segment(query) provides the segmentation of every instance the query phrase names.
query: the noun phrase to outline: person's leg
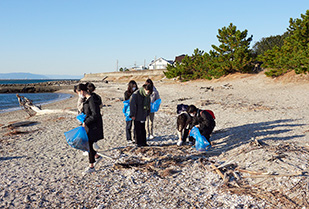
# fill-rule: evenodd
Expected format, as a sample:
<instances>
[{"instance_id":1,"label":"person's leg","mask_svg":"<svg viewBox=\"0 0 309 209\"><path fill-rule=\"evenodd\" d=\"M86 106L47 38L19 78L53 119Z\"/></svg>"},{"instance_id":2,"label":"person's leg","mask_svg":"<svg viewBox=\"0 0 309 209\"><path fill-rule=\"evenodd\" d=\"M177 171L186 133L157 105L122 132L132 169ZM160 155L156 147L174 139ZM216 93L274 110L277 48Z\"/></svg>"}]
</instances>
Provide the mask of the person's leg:
<instances>
[{"instance_id":1,"label":"person's leg","mask_svg":"<svg viewBox=\"0 0 309 209\"><path fill-rule=\"evenodd\" d=\"M150 137L150 133L151 135L150 130L150 126L149 128L150 124L150 115L146 117L146 123L145 121L146 131L146 136L149 137Z\"/></svg>"},{"instance_id":2,"label":"person's leg","mask_svg":"<svg viewBox=\"0 0 309 209\"><path fill-rule=\"evenodd\" d=\"M153 133L153 129L154 119L155 113L150 113L149 118L149 126L151 126L147 128L151 130L147 130L151 132L147 132L150 133L150 138L152 135L152 139L154 135Z\"/></svg>"},{"instance_id":3,"label":"person's leg","mask_svg":"<svg viewBox=\"0 0 309 209\"><path fill-rule=\"evenodd\" d=\"M138 121L134 121L135 130L136 134L136 145L139 145L137 146L141 145L142 138L140 137L142 136L141 129L141 123Z\"/></svg>"},{"instance_id":4,"label":"person's leg","mask_svg":"<svg viewBox=\"0 0 309 209\"><path fill-rule=\"evenodd\" d=\"M132 139L133 143L136 143L136 132L134 123L132 121L133 131L133 141Z\"/></svg>"},{"instance_id":5,"label":"person's leg","mask_svg":"<svg viewBox=\"0 0 309 209\"><path fill-rule=\"evenodd\" d=\"M89 162L89 167L93 169L94 167L96 152L93 148L93 143L94 143L93 141L89 139L89 150L88 154Z\"/></svg>"},{"instance_id":6,"label":"person's leg","mask_svg":"<svg viewBox=\"0 0 309 209\"><path fill-rule=\"evenodd\" d=\"M144 123L140 123L141 125L140 130L141 128L140 134L141 132L141 145L143 146L147 145L146 135L145 122Z\"/></svg>"},{"instance_id":7,"label":"person's leg","mask_svg":"<svg viewBox=\"0 0 309 209\"><path fill-rule=\"evenodd\" d=\"M132 140L131 131L132 125L132 121L126 121L126 137L127 141L131 141Z\"/></svg>"}]
</instances>

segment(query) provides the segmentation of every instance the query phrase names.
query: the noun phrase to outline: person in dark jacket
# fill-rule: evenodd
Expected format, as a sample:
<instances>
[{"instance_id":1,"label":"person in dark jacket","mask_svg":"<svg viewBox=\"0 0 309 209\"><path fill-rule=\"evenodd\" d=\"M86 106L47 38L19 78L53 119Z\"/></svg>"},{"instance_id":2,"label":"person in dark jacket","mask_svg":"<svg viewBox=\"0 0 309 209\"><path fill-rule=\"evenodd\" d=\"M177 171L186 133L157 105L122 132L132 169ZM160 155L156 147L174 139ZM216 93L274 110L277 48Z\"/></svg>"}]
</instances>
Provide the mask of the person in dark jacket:
<instances>
[{"instance_id":1,"label":"person in dark jacket","mask_svg":"<svg viewBox=\"0 0 309 209\"><path fill-rule=\"evenodd\" d=\"M94 97L95 100L99 102L100 106L99 104L100 109L100 111L103 106L102 100L100 96L94 92L96 88L94 84L90 82L88 82L86 83L89 94L93 97ZM100 148L97 143L100 139L96 140L93 144L93 147L98 150L99 148L100 150Z\"/></svg>"},{"instance_id":2,"label":"person in dark jacket","mask_svg":"<svg viewBox=\"0 0 309 209\"><path fill-rule=\"evenodd\" d=\"M198 127L201 134L202 135L203 135L211 145L210 136L216 124L213 116L206 110L201 110L197 108L193 105L190 105L187 110L187 111L193 119L192 118L191 128L194 126Z\"/></svg>"},{"instance_id":3,"label":"person in dark jacket","mask_svg":"<svg viewBox=\"0 0 309 209\"><path fill-rule=\"evenodd\" d=\"M129 100L134 92L138 89L137 83L133 80L132 80L128 83L128 87L124 94L124 98L125 100ZM128 120L130 121L126 121L126 139L129 144L132 143L133 143L136 141L133 142L132 137L131 131L133 122L131 121L133 120ZM136 140L135 128L135 126L133 130L133 134L134 140L135 138Z\"/></svg>"},{"instance_id":4,"label":"person in dark jacket","mask_svg":"<svg viewBox=\"0 0 309 209\"><path fill-rule=\"evenodd\" d=\"M149 115L150 111L150 95L152 92L152 86L149 84L144 84L142 88L141 88L132 95L130 101L130 116L134 122L135 129L136 133L136 146L139 147L144 146L148 146L146 142L146 134L145 125L146 117Z\"/></svg>"},{"instance_id":5,"label":"person in dark jacket","mask_svg":"<svg viewBox=\"0 0 309 209\"><path fill-rule=\"evenodd\" d=\"M90 149L88 155L90 164L85 171L85 173L90 173L94 171L95 171L94 164L94 163L102 158L97 153L94 149L93 147L93 143L100 139L104 139L103 130L103 124L102 117L100 111L100 107L101 102L98 98L94 96L89 93L86 85L84 84L79 84L77 88L78 94L82 96L80 97L85 97L86 100L83 104L83 109L82 111L86 116L85 120L82 126L85 127L87 134L89 143L89 147Z\"/></svg>"}]
</instances>

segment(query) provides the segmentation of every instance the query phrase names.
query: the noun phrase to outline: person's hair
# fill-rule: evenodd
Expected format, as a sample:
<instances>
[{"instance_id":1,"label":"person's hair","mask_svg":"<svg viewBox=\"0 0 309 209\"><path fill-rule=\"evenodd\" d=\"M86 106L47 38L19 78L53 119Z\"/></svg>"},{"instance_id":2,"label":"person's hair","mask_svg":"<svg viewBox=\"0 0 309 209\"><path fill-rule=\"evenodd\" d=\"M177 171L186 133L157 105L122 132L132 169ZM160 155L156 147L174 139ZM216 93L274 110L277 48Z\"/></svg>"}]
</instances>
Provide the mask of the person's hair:
<instances>
[{"instance_id":1,"label":"person's hair","mask_svg":"<svg viewBox=\"0 0 309 209\"><path fill-rule=\"evenodd\" d=\"M73 91L76 93L77 93L77 85L74 85Z\"/></svg>"},{"instance_id":2,"label":"person's hair","mask_svg":"<svg viewBox=\"0 0 309 209\"><path fill-rule=\"evenodd\" d=\"M128 84L128 90L127 88L128 92L132 94L133 92L133 86L136 85L136 89L138 89L137 83L133 80L131 80Z\"/></svg>"},{"instance_id":3,"label":"person's hair","mask_svg":"<svg viewBox=\"0 0 309 209\"><path fill-rule=\"evenodd\" d=\"M87 91L88 90L86 84L83 84L81 83L77 85L76 90L77 91L82 91L80 90Z\"/></svg>"},{"instance_id":4,"label":"person's hair","mask_svg":"<svg viewBox=\"0 0 309 209\"><path fill-rule=\"evenodd\" d=\"M92 83L86 83L86 84L88 91L90 94L94 92L92 91L95 91L96 88L94 84Z\"/></svg>"},{"instance_id":5,"label":"person's hair","mask_svg":"<svg viewBox=\"0 0 309 209\"><path fill-rule=\"evenodd\" d=\"M196 106L192 105L191 105L187 108L187 112L190 113L197 112L197 110Z\"/></svg>"},{"instance_id":6,"label":"person's hair","mask_svg":"<svg viewBox=\"0 0 309 209\"><path fill-rule=\"evenodd\" d=\"M151 84L153 86L154 85L152 80L149 78L146 80L146 84Z\"/></svg>"},{"instance_id":7,"label":"person's hair","mask_svg":"<svg viewBox=\"0 0 309 209\"><path fill-rule=\"evenodd\" d=\"M149 84L144 84L143 87L145 90L149 90L150 94L151 94L153 90L153 86L152 85L148 83Z\"/></svg>"}]
</instances>

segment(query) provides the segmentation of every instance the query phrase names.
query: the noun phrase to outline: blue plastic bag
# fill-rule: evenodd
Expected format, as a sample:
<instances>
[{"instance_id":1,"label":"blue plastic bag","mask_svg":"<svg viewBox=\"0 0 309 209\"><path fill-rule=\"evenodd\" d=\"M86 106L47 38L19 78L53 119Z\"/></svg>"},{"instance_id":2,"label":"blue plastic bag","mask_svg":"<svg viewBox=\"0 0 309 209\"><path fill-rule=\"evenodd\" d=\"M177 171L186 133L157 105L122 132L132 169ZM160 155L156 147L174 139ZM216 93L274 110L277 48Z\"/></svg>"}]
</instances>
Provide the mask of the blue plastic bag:
<instances>
[{"instance_id":1,"label":"blue plastic bag","mask_svg":"<svg viewBox=\"0 0 309 209\"><path fill-rule=\"evenodd\" d=\"M127 101L123 101L124 107L123 108L123 112L126 118L126 121L131 121L132 119L130 117L130 100L125 100Z\"/></svg>"},{"instance_id":2,"label":"blue plastic bag","mask_svg":"<svg viewBox=\"0 0 309 209\"><path fill-rule=\"evenodd\" d=\"M151 108L151 113L156 112L158 111L161 103L161 99L157 99L154 103L151 103L151 107L150 110Z\"/></svg>"},{"instance_id":3,"label":"blue plastic bag","mask_svg":"<svg viewBox=\"0 0 309 209\"><path fill-rule=\"evenodd\" d=\"M78 121L81 121L79 122L83 123L86 117L87 116L83 113L80 114L76 116L78 117L76 117Z\"/></svg>"},{"instance_id":4,"label":"blue plastic bag","mask_svg":"<svg viewBox=\"0 0 309 209\"><path fill-rule=\"evenodd\" d=\"M76 149L78 149L84 151L88 151L89 153L89 146L88 137L85 128L81 126L78 127L73 129L69 131L64 133L64 134L66 138L67 143L72 147Z\"/></svg>"},{"instance_id":5,"label":"blue plastic bag","mask_svg":"<svg viewBox=\"0 0 309 209\"><path fill-rule=\"evenodd\" d=\"M191 137L195 138L195 147L197 151L204 151L208 150L211 146L205 137L202 135L201 134L198 128L194 126L191 130L189 136L193 136Z\"/></svg>"}]
</instances>

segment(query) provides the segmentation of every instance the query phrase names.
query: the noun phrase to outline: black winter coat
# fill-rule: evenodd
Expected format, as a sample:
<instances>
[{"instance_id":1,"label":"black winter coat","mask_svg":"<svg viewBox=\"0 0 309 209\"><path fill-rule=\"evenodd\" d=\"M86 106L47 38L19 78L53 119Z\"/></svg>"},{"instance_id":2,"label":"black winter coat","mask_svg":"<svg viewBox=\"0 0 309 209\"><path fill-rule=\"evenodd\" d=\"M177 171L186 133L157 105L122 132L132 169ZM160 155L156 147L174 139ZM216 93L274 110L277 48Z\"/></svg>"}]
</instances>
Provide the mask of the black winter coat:
<instances>
[{"instance_id":1,"label":"black winter coat","mask_svg":"<svg viewBox=\"0 0 309 209\"><path fill-rule=\"evenodd\" d=\"M135 91L132 95L130 99L130 118L135 117L135 120L138 121L146 121L146 117L149 115L150 111L150 100L149 103L149 110L145 110L144 107L144 99L148 99L141 95L139 91ZM151 99L149 98L148 98L149 100Z\"/></svg>"},{"instance_id":2,"label":"black winter coat","mask_svg":"<svg viewBox=\"0 0 309 209\"><path fill-rule=\"evenodd\" d=\"M99 140L104 138L103 129L103 124L102 117L100 111L100 107L99 107L102 102L98 97L91 95L83 104L83 113L87 115L84 122L87 127L84 129L86 129L89 140L90 141L95 142Z\"/></svg>"},{"instance_id":3,"label":"black winter coat","mask_svg":"<svg viewBox=\"0 0 309 209\"><path fill-rule=\"evenodd\" d=\"M209 140L211 134L216 124L214 119L211 114L206 111L205 111L198 109L197 114L193 119L192 122L192 127L196 125L199 125L199 129L201 134L204 136Z\"/></svg>"}]
</instances>

